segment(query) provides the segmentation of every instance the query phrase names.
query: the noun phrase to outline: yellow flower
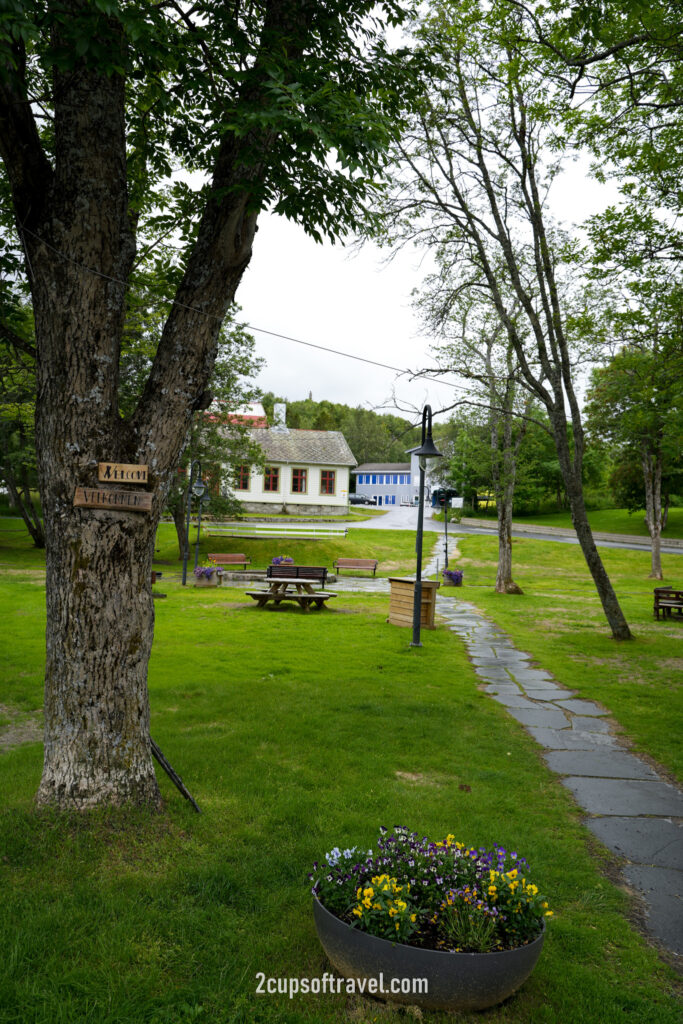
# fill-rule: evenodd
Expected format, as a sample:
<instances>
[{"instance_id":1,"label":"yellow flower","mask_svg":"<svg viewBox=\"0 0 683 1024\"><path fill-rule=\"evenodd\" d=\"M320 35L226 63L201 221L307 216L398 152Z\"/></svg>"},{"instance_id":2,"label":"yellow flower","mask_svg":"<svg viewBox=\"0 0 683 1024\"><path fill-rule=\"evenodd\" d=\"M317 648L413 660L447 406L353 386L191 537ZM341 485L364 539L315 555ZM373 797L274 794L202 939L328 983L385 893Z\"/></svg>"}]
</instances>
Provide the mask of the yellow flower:
<instances>
[{"instance_id":1,"label":"yellow flower","mask_svg":"<svg viewBox=\"0 0 683 1024\"><path fill-rule=\"evenodd\" d=\"M416 918L416 914L412 914L410 918L411 922L415 922Z\"/></svg>"},{"instance_id":2,"label":"yellow flower","mask_svg":"<svg viewBox=\"0 0 683 1024\"><path fill-rule=\"evenodd\" d=\"M352 913L358 917L362 916L362 909L359 907L354 907Z\"/></svg>"},{"instance_id":3,"label":"yellow flower","mask_svg":"<svg viewBox=\"0 0 683 1024\"><path fill-rule=\"evenodd\" d=\"M546 911L544 915L548 917L553 916L553 911Z\"/></svg>"}]
</instances>

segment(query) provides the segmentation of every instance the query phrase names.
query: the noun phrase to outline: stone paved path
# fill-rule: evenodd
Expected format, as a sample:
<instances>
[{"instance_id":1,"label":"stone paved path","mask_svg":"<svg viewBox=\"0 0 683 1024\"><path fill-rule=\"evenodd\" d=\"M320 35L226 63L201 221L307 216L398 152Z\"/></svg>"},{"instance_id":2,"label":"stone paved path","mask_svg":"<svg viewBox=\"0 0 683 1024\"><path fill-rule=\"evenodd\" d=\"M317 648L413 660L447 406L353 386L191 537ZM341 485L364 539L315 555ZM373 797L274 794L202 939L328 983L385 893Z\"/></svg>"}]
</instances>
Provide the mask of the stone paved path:
<instances>
[{"instance_id":1,"label":"stone paved path","mask_svg":"<svg viewBox=\"0 0 683 1024\"><path fill-rule=\"evenodd\" d=\"M624 859L623 875L630 886L643 897L646 909L646 924L653 937L675 955L683 957L683 793L659 777L651 767L619 746L606 719L607 711L591 701L576 699L575 692L564 689L545 671L532 667L530 656L516 649L510 638L471 605L449 595L437 595L437 611L455 633L463 639L478 677L487 684L485 690L543 746L545 761L574 796L579 806L586 812L585 824L611 850Z\"/></svg>"}]
</instances>

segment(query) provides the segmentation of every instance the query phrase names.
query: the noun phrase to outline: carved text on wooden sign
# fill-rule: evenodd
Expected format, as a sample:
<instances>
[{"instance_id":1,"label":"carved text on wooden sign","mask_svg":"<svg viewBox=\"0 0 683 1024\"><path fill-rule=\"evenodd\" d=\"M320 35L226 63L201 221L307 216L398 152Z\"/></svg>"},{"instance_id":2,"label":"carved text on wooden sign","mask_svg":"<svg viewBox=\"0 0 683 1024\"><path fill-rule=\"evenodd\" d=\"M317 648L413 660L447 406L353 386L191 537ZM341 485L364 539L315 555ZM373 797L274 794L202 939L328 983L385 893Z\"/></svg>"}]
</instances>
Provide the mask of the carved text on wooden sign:
<instances>
[{"instance_id":1,"label":"carved text on wooden sign","mask_svg":"<svg viewBox=\"0 0 683 1024\"><path fill-rule=\"evenodd\" d=\"M148 465L142 465L118 464L116 463L104 462L98 464L98 477L99 481L114 483L132 483L143 484L148 482Z\"/></svg>"},{"instance_id":2,"label":"carved text on wooden sign","mask_svg":"<svg viewBox=\"0 0 683 1024\"><path fill-rule=\"evenodd\" d=\"M73 503L75 507L117 509L124 511L150 512L152 507L152 494L148 492L134 491L123 491L93 488L77 487Z\"/></svg>"}]
</instances>

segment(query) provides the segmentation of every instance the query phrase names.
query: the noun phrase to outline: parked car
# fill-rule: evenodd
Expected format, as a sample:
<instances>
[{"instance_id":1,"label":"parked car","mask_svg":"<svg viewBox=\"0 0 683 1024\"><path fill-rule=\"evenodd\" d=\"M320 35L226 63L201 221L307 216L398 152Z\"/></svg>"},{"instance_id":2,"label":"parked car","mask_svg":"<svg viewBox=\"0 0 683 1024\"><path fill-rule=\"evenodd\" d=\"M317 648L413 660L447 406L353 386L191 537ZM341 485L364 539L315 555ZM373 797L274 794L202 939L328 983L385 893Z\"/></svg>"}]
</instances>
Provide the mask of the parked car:
<instances>
[{"instance_id":1,"label":"parked car","mask_svg":"<svg viewBox=\"0 0 683 1024\"><path fill-rule=\"evenodd\" d=\"M363 494L354 494L349 494L349 500L350 504L376 505L376 499Z\"/></svg>"}]
</instances>

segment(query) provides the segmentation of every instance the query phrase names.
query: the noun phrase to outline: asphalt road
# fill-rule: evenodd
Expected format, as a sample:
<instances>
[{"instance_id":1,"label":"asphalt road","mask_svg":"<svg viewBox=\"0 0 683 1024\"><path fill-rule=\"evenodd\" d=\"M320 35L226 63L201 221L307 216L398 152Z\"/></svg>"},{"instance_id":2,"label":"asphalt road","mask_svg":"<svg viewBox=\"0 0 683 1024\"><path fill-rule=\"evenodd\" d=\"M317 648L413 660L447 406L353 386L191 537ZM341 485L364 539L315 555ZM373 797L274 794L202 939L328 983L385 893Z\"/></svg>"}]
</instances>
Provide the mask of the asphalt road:
<instances>
[{"instance_id":1,"label":"asphalt road","mask_svg":"<svg viewBox=\"0 0 683 1024\"><path fill-rule=\"evenodd\" d=\"M384 515L370 518L361 522L345 524L350 528L416 530L418 511L417 506L387 507ZM518 537L569 544L579 544L576 537L518 531L513 526L512 535ZM497 536L497 528L494 524L489 528L449 524L448 535L463 536L474 534L489 536ZM596 546L649 551L649 544L635 542L598 540ZM432 506L426 506L424 513L424 530L444 532L444 523L431 520ZM680 547L671 547L662 542L662 553L682 555L683 551Z\"/></svg>"}]
</instances>

